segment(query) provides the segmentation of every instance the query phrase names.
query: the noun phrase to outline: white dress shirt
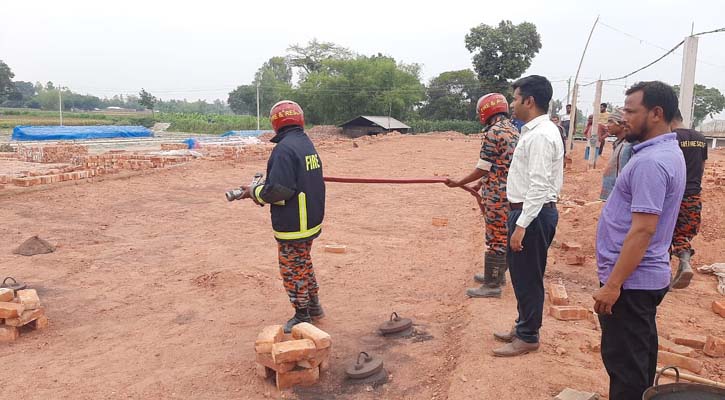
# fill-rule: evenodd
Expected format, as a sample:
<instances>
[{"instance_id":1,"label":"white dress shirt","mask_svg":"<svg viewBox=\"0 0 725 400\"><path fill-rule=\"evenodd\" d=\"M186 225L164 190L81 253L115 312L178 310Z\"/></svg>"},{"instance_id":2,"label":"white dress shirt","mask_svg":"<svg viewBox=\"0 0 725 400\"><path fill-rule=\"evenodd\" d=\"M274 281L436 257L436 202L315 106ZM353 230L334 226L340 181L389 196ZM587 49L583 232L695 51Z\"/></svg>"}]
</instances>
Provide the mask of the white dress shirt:
<instances>
[{"instance_id":1,"label":"white dress shirt","mask_svg":"<svg viewBox=\"0 0 725 400\"><path fill-rule=\"evenodd\" d=\"M556 202L563 183L563 164L564 150L561 136L558 129L554 123L550 121L547 114L535 118L524 125L513 155L507 181L507 197L510 203L523 203L522 212L515 224L525 229L537 217L543 205L550 202Z\"/></svg>"}]
</instances>

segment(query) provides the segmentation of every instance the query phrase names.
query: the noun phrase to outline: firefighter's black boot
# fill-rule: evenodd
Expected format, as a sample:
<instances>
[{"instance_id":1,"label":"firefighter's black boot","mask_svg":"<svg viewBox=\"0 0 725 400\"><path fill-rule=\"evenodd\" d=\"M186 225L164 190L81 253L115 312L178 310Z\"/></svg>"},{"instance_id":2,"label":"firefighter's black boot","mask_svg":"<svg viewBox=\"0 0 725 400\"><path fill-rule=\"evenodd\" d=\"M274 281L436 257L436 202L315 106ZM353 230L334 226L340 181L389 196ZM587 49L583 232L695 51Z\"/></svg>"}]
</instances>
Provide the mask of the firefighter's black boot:
<instances>
[{"instance_id":1,"label":"firefighter's black boot","mask_svg":"<svg viewBox=\"0 0 725 400\"><path fill-rule=\"evenodd\" d=\"M316 294L315 296L310 296L309 304L308 306L309 314L312 319L316 319L323 318L325 314L323 309L320 303L319 298Z\"/></svg>"},{"instance_id":2,"label":"firefighter's black boot","mask_svg":"<svg viewBox=\"0 0 725 400\"><path fill-rule=\"evenodd\" d=\"M479 288L467 289L466 294L470 297L495 298L500 298L502 290L501 291L502 277L506 269L505 255L501 255L493 253L486 253L483 278L483 283Z\"/></svg>"},{"instance_id":3,"label":"firefighter's black boot","mask_svg":"<svg viewBox=\"0 0 725 400\"><path fill-rule=\"evenodd\" d=\"M295 315L289 320L287 322L284 328L284 333L291 333L292 327L300 323L307 322L311 324L312 320L309 314L309 310L307 307L303 308L298 308L296 307L295 311Z\"/></svg>"},{"instance_id":4,"label":"firefighter's black boot","mask_svg":"<svg viewBox=\"0 0 725 400\"><path fill-rule=\"evenodd\" d=\"M677 271L671 283L671 288L676 289L681 289L685 288L689 285L692 278L694 274L690 264L691 252L687 251L683 251L677 255L680 259Z\"/></svg>"}]
</instances>

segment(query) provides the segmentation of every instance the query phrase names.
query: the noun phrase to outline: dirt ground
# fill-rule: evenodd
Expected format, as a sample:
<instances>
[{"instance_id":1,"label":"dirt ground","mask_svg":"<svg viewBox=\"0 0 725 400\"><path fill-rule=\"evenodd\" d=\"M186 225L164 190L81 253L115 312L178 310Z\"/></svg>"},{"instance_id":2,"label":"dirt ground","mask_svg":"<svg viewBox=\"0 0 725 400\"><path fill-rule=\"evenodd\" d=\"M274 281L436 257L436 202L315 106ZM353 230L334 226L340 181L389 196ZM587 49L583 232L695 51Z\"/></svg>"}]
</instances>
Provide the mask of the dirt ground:
<instances>
[{"instance_id":1,"label":"dirt ground","mask_svg":"<svg viewBox=\"0 0 725 400\"><path fill-rule=\"evenodd\" d=\"M226 203L224 191L248 181L256 171L264 171L265 161L251 161L238 166L199 160L180 167L127 178L105 178L0 197L0 276L11 275L37 289L51 322L48 330L23 332L17 341L0 345L0 387L17 399L252 399L275 398L324 399L549 399L566 387L606 394L607 378L598 353L590 349L600 338L591 321L564 322L545 316L540 352L513 359L493 358L493 329L508 330L515 317L515 299L509 282L501 300L467 299L465 289L474 285L472 275L482 269L483 221L471 194L439 185L356 185L328 183L327 212L322 236L314 244L313 255L327 317L318 324L333 337L332 367L316 387L281 392L254 374L254 340L263 326L285 322L292 312L279 276L268 211L248 202ZM398 136L320 150L326 175L393 177L463 176L476 164L479 139L441 136ZM563 251L553 247L546 279L565 283L573 303L591 307L591 292L598 286L593 257L595 227L601 203L562 208L556 242L581 242L588 257L584 266L565 266ZM723 320L709 309L713 299L718 298L714 277L696 274L690 288L668 294L658 312L661 336L674 332L722 335ZM703 227L695 242L694 265L725 261L724 188L705 185ZM362 349L383 356L391 376L388 383L376 388L345 383L344 368ZM562 205L577 198L591 202L598 198L601 170L588 171L581 158L582 144L578 142L573 170L566 173ZM412 338L384 339L376 334L376 328L394 311L415 321L416 334ZM57 246L55 253L25 258L11 253L21 242L36 234ZM705 366L702 377L725 381L725 362L698 354ZM323 253L325 244L346 244L347 254ZM432 217L449 218L447 227L432 226ZM710 160L725 160L725 151L712 151Z\"/></svg>"}]
</instances>

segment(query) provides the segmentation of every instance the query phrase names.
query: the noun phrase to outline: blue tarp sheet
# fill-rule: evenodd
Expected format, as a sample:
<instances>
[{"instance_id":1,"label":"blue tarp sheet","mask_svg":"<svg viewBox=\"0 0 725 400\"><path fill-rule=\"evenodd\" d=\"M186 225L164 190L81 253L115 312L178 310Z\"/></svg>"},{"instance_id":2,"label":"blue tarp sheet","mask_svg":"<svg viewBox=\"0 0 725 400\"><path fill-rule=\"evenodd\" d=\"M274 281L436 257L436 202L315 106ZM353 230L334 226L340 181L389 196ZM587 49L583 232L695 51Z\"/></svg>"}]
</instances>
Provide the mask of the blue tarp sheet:
<instances>
[{"instance_id":1,"label":"blue tarp sheet","mask_svg":"<svg viewBox=\"0 0 725 400\"><path fill-rule=\"evenodd\" d=\"M12 136L12 140L23 141L62 140L79 140L88 139L111 138L153 137L153 132L147 128L140 126L16 126L13 131Z\"/></svg>"},{"instance_id":2,"label":"blue tarp sheet","mask_svg":"<svg viewBox=\"0 0 725 400\"><path fill-rule=\"evenodd\" d=\"M233 130L225 133L220 136L225 137L232 136L251 137L259 136L262 134L270 131L260 130Z\"/></svg>"}]
</instances>

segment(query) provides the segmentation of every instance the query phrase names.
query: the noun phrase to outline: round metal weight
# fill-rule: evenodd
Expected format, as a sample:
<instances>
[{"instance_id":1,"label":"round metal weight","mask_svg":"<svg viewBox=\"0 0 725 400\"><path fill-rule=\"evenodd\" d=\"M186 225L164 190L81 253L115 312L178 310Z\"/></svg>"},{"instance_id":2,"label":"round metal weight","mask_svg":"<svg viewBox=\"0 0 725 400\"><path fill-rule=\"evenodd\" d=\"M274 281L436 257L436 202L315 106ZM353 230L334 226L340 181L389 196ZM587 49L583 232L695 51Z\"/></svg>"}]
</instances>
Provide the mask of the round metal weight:
<instances>
[{"instance_id":1,"label":"round metal weight","mask_svg":"<svg viewBox=\"0 0 725 400\"><path fill-rule=\"evenodd\" d=\"M24 290L27 286L28 285L22 283L18 283L13 277L6 277L2 282L0 285L0 288L6 288L11 289L16 292L19 290ZM12 283L8 283L8 281L12 281Z\"/></svg>"},{"instance_id":2,"label":"round metal weight","mask_svg":"<svg viewBox=\"0 0 725 400\"><path fill-rule=\"evenodd\" d=\"M383 367L381 370L374 374L365 378L359 379L348 379L349 383L357 385L370 385L375 388L384 384L388 382L389 375L387 370Z\"/></svg>"},{"instance_id":3,"label":"round metal weight","mask_svg":"<svg viewBox=\"0 0 725 400\"><path fill-rule=\"evenodd\" d=\"M379 329L382 335L387 335L402 332L412 327L413 323L411 319L405 318L401 318L395 311L391 315L390 320L380 325Z\"/></svg>"},{"instance_id":4,"label":"round metal weight","mask_svg":"<svg viewBox=\"0 0 725 400\"><path fill-rule=\"evenodd\" d=\"M360 352L355 363L350 365L345 372L349 379L361 379L369 377L379 372L383 369L383 362L382 358L371 356L365 352Z\"/></svg>"}]
</instances>

